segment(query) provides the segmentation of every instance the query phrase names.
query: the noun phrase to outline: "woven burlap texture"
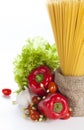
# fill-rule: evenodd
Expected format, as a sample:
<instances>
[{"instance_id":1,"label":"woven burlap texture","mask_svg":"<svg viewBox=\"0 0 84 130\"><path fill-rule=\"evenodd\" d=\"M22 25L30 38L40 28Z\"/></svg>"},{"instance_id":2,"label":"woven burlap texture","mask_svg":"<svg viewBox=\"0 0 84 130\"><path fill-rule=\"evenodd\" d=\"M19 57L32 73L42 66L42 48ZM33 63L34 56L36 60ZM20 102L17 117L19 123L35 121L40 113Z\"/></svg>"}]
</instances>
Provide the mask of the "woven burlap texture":
<instances>
[{"instance_id":1,"label":"woven burlap texture","mask_svg":"<svg viewBox=\"0 0 84 130\"><path fill-rule=\"evenodd\" d=\"M63 76L61 73L60 69L58 68L55 72L55 79L54 79L56 83L58 86L59 91L64 95L67 97L69 104L69 105L72 109L72 116L79 116L77 117L82 116L84 116L84 76L77 77L75 76Z\"/></svg>"}]
</instances>

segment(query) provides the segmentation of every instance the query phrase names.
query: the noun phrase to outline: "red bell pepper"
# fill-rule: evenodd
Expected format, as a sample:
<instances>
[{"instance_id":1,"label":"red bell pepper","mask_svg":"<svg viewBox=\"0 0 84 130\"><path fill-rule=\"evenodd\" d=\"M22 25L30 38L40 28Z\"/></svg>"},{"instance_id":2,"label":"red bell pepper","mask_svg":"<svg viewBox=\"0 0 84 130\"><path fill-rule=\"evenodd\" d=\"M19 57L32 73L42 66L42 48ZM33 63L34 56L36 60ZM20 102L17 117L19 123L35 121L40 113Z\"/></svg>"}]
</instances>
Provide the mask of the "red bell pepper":
<instances>
[{"instance_id":1,"label":"red bell pepper","mask_svg":"<svg viewBox=\"0 0 84 130\"><path fill-rule=\"evenodd\" d=\"M69 109L67 113L64 117L60 118L63 120L69 119L71 117L72 113Z\"/></svg>"},{"instance_id":2,"label":"red bell pepper","mask_svg":"<svg viewBox=\"0 0 84 130\"><path fill-rule=\"evenodd\" d=\"M68 102L66 98L62 95L60 93L57 93L49 95L43 100L42 99L38 105L38 110L46 117L50 119L59 119L63 117L67 114L68 110Z\"/></svg>"},{"instance_id":3,"label":"red bell pepper","mask_svg":"<svg viewBox=\"0 0 84 130\"><path fill-rule=\"evenodd\" d=\"M28 79L28 84L31 91L40 96L42 96L46 94L46 91L48 87L49 82L52 81L53 77L51 70L51 69L44 65L41 66L33 70L29 75L27 79Z\"/></svg>"}]
</instances>

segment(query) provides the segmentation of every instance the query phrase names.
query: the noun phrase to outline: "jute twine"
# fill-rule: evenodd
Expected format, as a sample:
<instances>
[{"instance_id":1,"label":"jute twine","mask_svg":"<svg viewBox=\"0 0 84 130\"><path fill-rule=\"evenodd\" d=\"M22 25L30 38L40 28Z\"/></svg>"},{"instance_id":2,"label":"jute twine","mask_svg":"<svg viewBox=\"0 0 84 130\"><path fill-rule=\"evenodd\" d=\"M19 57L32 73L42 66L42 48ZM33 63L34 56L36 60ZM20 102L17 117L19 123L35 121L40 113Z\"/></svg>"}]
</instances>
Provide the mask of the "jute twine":
<instances>
[{"instance_id":1,"label":"jute twine","mask_svg":"<svg viewBox=\"0 0 84 130\"><path fill-rule=\"evenodd\" d=\"M67 97L69 104L69 105L72 109L72 116L84 116L84 76L77 77L75 76L63 76L61 73L60 69L57 69L55 72L55 81L58 86L59 91L64 95Z\"/></svg>"}]
</instances>

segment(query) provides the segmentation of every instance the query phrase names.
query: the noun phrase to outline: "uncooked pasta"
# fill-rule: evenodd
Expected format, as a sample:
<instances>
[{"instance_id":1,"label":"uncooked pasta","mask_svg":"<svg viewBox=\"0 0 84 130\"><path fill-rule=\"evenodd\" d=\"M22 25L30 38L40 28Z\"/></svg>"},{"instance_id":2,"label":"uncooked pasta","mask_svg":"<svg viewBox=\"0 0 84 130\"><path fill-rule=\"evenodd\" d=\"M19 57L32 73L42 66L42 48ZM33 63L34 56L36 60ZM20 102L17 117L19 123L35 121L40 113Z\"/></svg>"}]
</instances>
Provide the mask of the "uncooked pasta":
<instances>
[{"instance_id":1,"label":"uncooked pasta","mask_svg":"<svg viewBox=\"0 0 84 130\"><path fill-rule=\"evenodd\" d=\"M53 33L55 40L58 52L60 62L60 66L61 70L64 75L80 76L84 75L84 0L48 0L47 3L47 7L50 19L53 32Z\"/></svg>"}]
</instances>

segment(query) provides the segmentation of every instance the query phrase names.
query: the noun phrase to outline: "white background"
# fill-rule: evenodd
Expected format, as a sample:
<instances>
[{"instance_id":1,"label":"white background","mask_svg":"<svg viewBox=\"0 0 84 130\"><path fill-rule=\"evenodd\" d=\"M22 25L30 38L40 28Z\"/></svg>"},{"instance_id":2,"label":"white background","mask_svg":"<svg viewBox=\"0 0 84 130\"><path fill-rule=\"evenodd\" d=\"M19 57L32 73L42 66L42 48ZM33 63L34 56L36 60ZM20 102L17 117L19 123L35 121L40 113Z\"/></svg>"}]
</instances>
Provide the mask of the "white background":
<instances>
[{"instance_id":1,"label":"white background","mask_svg":"<svg viewBox=\"0 0 84 130\"><path fill-rule=\"evenodd\" d=\"M25 40L29 37L34 38L32 37L41 36L43 37L51 43L55 42L54 41L50 24L47 12L44 1L42 0L0 0L0 130L19 130L17 129L24 130L52 130L50 129L54 130L58 129L59 130L75 130L73 129L80 130L78 129L84 130L84 124L83 126L84 120L84 118L82 117L71 118L68 120L64 121L60 120L54 121L48 121L44 123L35 123L29 120L24 119L22 115L22 113L19 109L17 105L12 105L12 97L8 98L3 97L2 93L1 92L2 88L3 88L7 87L12 89L13 91L17 89L17 85L14 81L13 76L13 61L16 56L20 51L25 42Z\"/></svg>"},{"instance_id":2,"label":"white background","mask_svg":"<svg viewBox=\"0 0 84 130\"><path fill-rule=\"evenodd\" d=\"M13 78L11 74L12 74L12 64L15 57L18 54L22 47L25 43L26 39L31 37L32 38L40 35L41 36L46 39L50 42L54 42L51 28L47 13L46 7L44 2L39 2L39 0L0 0L0 64L0 70L1 78L0 87L6 87L13 86Z\"/></svg>"}]
</instances>

